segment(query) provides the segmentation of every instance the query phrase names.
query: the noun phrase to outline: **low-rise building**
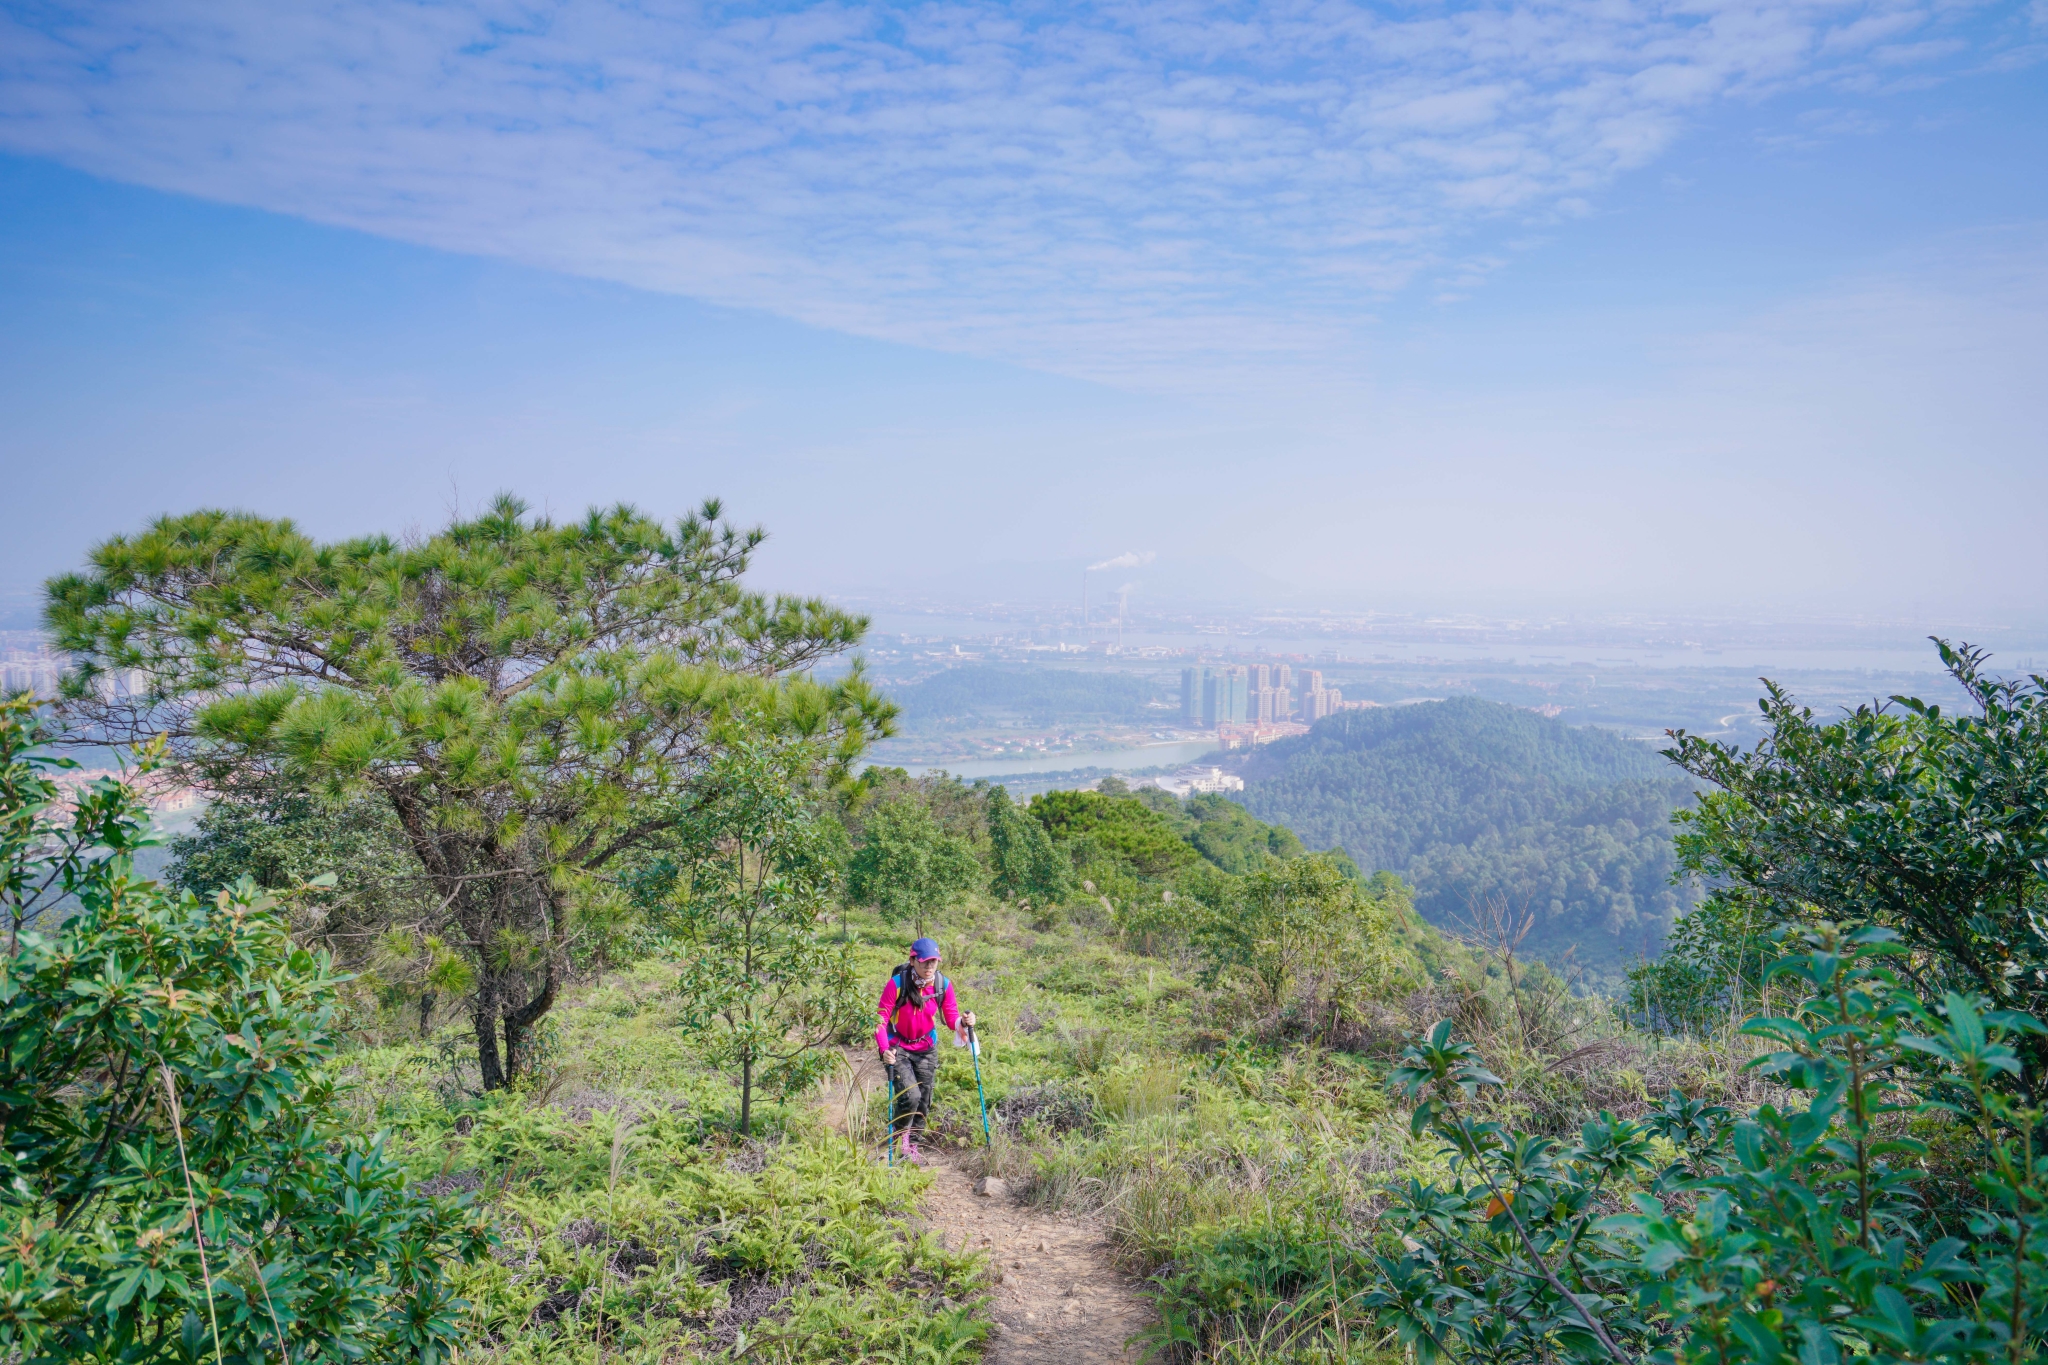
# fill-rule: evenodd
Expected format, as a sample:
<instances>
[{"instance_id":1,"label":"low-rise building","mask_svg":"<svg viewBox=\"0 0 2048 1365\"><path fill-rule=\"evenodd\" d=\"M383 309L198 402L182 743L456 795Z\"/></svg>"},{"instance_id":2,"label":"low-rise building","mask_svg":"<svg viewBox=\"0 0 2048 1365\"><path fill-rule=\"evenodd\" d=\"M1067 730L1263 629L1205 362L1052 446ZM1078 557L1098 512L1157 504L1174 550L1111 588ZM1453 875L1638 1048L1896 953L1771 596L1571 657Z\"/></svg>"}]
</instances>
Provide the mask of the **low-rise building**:
<instances>
[{"instance_id":1,"label":"low-rise building","mask_svg":"<svg viewBox=\"0 0 2048 1365\"><path fill-rule=\"evenodd\" d=\"M1245 785L1242 778L1213 765L1190 765L1169 776L1145 779L1135 785L1140 788L1149 787L1159 789L1182 799L1191 795L1243 791Z\"/></svg>"}]
</instances>

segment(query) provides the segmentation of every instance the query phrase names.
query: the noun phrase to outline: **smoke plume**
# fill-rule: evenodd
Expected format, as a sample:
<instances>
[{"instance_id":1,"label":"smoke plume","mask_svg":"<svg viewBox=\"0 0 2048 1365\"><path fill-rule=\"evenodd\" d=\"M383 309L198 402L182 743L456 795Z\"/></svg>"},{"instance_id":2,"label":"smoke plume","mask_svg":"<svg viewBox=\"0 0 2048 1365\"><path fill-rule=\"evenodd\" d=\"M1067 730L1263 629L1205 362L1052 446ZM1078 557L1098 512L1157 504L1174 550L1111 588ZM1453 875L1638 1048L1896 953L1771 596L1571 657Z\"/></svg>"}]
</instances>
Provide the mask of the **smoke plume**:
<instances>
[{"instance_id":1,"label":"smoke plume","mask_svg":"<svg viewBox=\"0 0 2048 1365\"><path fill-rule=\"evenodd\" d=\"M1128 551L1120 555L1088 566L1088 572L1117 568L1135 568L1151 563L1156 557L1156 552L1148 551L1143 553Z\"/></svg>"}]
</instances>

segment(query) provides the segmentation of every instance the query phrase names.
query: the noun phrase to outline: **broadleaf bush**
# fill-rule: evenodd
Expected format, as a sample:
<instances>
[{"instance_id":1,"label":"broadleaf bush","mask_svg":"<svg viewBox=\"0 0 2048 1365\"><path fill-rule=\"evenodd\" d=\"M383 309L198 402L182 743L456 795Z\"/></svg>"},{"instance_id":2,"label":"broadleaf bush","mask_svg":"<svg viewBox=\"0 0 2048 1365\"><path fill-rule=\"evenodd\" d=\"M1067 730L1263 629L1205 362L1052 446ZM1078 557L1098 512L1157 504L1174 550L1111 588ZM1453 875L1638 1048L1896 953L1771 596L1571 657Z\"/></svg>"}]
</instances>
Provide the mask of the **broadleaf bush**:
<instances>
[{"instance_id":1,"label":"broadleaf bush","mask_svg":"<svg viewBox=\"0 0 2048 1365\"><path fill-rule=\"evenodd\" d=\"M8 1249L0 1261L0 1359L194 1362L446 1360L465 1313L448 1271L487 1252L487 1230L458 1201L417 1195L377 1138L349 1130L333 1070L337 979L326 958L294 945L278 903L246 880L206 901L133 878L129 851L147 842L147 813L133 793L115 784L66 812L44 771L55 763L35 750L35 715L25 701L0 702L4 856L32 885L57 857L69 900L22 931L0 965L0 1211Z\"/></svg>"},{"instance_id":2,"label":"broadleaf bush","mask_svg":"<svg viewBox=\"0 0 2048 1365\"><path fill-rule=\"evenodd\" d=\"M1569 1146L1483 1117L1485 1094L1499 1083L1444 1023L1409 1048L1393 1078L1414 1105L1415 1131L1435 1135L1451 1156L1450 1180L1409 1183L1392 1216L1403 1250L1375 1257L1379 1283L1363 1299L1426 1362L1436 1359L1781 1362L2023 1361L2036 1358L2048 1309L2048 1162L2035 1146L2043 1112L2021 1107L1998 1083L2020 1070L2012 1039L2043 1030L2039 1021L1950 992L1937 1010L1925 1006L1887 965L1903 952L1891 930L1823 927L1801 933L1771 970L1802 985L1806 999L1790 1016L1752 1019L1743 1030L1778 1045L1751 1064L1804 1101L1740 1114L1676 1094L1646 1119L1628 1124L1603 1114ZM1959 1125L1976 1140L1976 1208L1953 1230L1930 1217L1913 1118Z\"/></svg>"}]
</instances>

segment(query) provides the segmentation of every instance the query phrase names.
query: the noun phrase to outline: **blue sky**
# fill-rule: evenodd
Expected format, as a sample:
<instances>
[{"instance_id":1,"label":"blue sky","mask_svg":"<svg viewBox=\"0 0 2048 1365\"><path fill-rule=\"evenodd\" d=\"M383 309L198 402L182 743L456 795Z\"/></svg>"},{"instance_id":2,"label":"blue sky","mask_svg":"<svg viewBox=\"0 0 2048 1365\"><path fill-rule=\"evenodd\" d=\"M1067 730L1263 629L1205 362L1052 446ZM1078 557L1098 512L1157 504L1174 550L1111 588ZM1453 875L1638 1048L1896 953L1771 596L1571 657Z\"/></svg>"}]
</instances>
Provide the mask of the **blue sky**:
<instances>
[{"instance_id":1,"label":"blue sky","mask_svg":"<svg viewBox=\"0 0 2048 1365\"><path fill-rule=\"evenodd\" d=\"M160 512L223 501L295 517L323 535L429 524L504 487L562 511L623 497L673 512L712 492L775 534L762 572L782 587L997 587L1123 550L1228 557L1312 595L1410 605L2037 615L2048 577L2036 540L2048 506L2048 3L1121 6L261 4L156 0L146 5L0 4L0 452L13 493L0 593L25 591L102 536Z\"/></svg>"}]
</instances>

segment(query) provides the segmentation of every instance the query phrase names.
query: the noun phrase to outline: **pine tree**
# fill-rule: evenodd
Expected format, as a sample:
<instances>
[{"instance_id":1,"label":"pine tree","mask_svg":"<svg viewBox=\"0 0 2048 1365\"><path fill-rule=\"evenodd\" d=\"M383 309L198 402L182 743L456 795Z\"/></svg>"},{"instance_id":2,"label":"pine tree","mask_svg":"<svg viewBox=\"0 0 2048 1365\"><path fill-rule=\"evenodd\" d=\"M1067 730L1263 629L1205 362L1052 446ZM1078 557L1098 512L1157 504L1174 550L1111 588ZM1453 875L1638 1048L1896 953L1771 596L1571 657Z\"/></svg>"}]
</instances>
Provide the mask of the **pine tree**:
<instances>
[{"instance_id":1,"label":"pine tree","mask_svg":"<svg viewBox=\"0 0 2048 1365\"><path fill-rule=\"evenodd\" d=\"M741 713L820 743L843 769L894 714L856 671L827 686L802 671L857 644L867 623L820 602L746 592L739 582L763 533L725 525L715 501L671 528L625 505L559 525L504 497L487 513L415 542L376 537L320 545L287 522L213 510L159 520L138 537L114 537L92 551L90 571L50 581L45 619L75 665L66 685L70 711L119 743L165 734L183 777L216 790L269 777L335 795L366 791L389 804L446 920L435 927L475 968L469 1003L485 1087L499 1088L517 1076L527 1038L556 999L589 878L670 831L676 806Z\"/></svg>"}]
</instances>

